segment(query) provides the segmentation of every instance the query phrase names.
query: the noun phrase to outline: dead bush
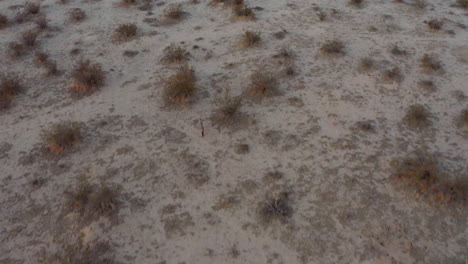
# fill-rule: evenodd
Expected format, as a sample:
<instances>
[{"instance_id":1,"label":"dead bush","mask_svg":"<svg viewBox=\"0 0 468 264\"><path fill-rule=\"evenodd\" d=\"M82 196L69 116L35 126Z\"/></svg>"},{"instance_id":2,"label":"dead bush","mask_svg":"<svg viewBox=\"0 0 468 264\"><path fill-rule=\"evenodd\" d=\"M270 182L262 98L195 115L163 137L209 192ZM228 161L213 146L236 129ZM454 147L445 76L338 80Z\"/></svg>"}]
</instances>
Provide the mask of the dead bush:
<instances>
[{"instance_id":1,"label":"dead bush","mask_svg":"<svg viewBox=\"0 0 468 264\"><path fill-rule=\"evenodd\" d=\"M11 103L16 95L17 96L21 91L22 87L20 80L18 76L14 74L4 74L0 75L0 110L8 108L11 104Z\"/></svg>"},{"instance_id":2,"label":"dead bush","mask_svg":"<svg viewBox=\"0 0 468 264\"><path fill-rule=\"evenodd\" d=\"M251 47L256 45L260 42L261 38L260 33L258 32L246 31L243 36L242 44L242 47Z\"/></svg>"},{"instance_id":3,"label":"dead bush","mask_svg":"<svg viewBox=\"0 0 468 264\"><path fill-rule=\"evenodd\" d=\"M421 60L421 67L423 71L428 72L434 72L439 71L442 69L442 65L440 61L434 56L433 55L425 54Z\"/></svg>"},{"instance_id":4,"label":"dead bush","mask_svg":"<svg viewBox=\"0 0 468 264\"><path fill-rule=\"evenodd\" d=\"M431 119L430 121L431 116L430 112L422 105L418 104L414 104L407 108L406 113L403 119L404 122L409 128L414 129L423 129L429 127L431 124Z\"/></svg>"},{"instance_id":5,"label":"dead bush","mask_svg":"<svg viewBox=\"0 0 468 264\"><path fill-rule=\"evenodd\" d=\"M80 60L77 64L75 68L72 72L72 76L74 80L74 82L71 87L71 91L80 94L87 94L93 92L104 85L106 78L105 72L102 70L102 66L99 64L92 64L90 60Z\"/></svg>"},{"instance_id":6,"label":"dead bush","mask_svg":"<svg viewBox=\"0 0 468 264\"><path fill-rule=\"evenodd\" d=\"M136 24L134 23L129 23L125 24L120 24L115 30L114 35L114 39L118 41L126 41L136 36L137 32L138 29Z\"/></svg>"},{"instance_id":7,"label":"dead bush","mask_svg":"<svg viewBox=\"0 0 468 264\"><path fill-rule=\"evenodd\" d=\"M250 86L248 90L248 93L253 96L262 96L275 95L277 92L276 87L277 89L277 81L275 77L272 73L263 71L255 71L250 77L251 82Z\"/></svg>"},{"instance_id":8,"label":"dead bush","mask_svg":"<svg viewBox=\"0 0 468 264\"><path fill-rule=\"evenodd\" d=\"M279 221L284 224L292 217L293 213L293 209L290 204L289 193L283 192L276 196L278 197L269 198L262 202L259 206L258 210L260 221L263 225L270 225L275 221Z\"/></svg>"},{"instance_id":9,"label":"dead bush","mask_svg":"<svg viewBox=\"0 0 468 264\"><path fill-rule=\"evenodd\" d=\"M178 63L186 61L188 58L189 54L186 49L180 46L178 46L173 43L172 44L164 49L164 56L162 60L163 62L170 63Z\"/></svg>"},{"instance_id":10,"label":"dead bush","mask_svg":"<svg viewBox=\"0 0 468 264\"><path fill-rule=\"evenodd\" d=\"M78 123L72 122L61 122L63 123L54 124L50 130L43 132L42 136L46 144L46 147L49 153L58 155L62 154L67 150L69 150L76 145L82 141L81 127Z\"/></svg>"},{"instance_id":11,"label":"dead bush","mask_svg":"<svg viewBox=\"0 0 468 264\"><path fill-rule=\"evenodd\" d=\"M345 54L344 47L345 49L344 43L338 40L331 40L322 44L321 48L320 49L321 53L328 56L334 56L343 55Z\"/></svg>"},{"instance_id":12,"label":"dead bush","mask_svg":"<svg viewBox=\"0 0 468 264\"><path fill-rule=\"evenodd\" d=\"M192 102L195 92L197 89L195 81L196 81L194 69L187 65L183 65L178 69L177 73L168 78L165 82L165 86L163 94L164 99L166 103L171 104L183 104Z\"/></svg>"},{"instance_id":13,"label":"dead bush","mask_svg":"<svg viewBox=\"0 0 468 264\"><path fill-rule=\"evenodd\" d=\"M69 21L73 23L77 23L82 21L86 18L86 14L85 11L79 8L75 8L71 9L67 12L69 17Z\"/></svg>"}]
</instances>

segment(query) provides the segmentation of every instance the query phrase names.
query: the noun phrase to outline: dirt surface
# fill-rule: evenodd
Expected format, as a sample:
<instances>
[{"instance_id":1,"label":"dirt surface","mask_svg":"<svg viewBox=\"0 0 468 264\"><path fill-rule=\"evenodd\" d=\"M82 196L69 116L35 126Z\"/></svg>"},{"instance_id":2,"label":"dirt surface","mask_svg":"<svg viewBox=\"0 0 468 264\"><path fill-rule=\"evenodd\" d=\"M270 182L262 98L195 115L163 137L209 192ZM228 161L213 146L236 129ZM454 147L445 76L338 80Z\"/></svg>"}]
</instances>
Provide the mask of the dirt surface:
<instances>
[{"instance_id":1,"label":"dirt surface","mask_svg":"<svg viewBox=\"0 0 468 264\"><path fill-rule=\"evenodd\" d=\"M116 0L31 1L41 4L39 13L26 15L19 23L16 18L25 12L25 1L0 0L0 13L10 20L0 31L0 72L8 76L17 75L23 88L7 109L0 110L0 263L70 263L84 256L106 256L106 261L81 263L256 263L467 263L467 196L453 202L438 201L395 183L393 160L411 156L434 157L442 171L440 180L462 183L468 181L468 125L461 115L468 105L468 11L452 1L429 0L424 8L418 8L416 1L365 0L359 7L340 0L246 0L245 5L253 8L255 19L233 19L232 7L207 1L138 1L135 5L123 6ZM164 62L165 49L173 43L187 50L187 63L194 68L197 89L191 103L168 107L163 98L165 81L182 64ZM105 84L90 95L78 97L70 92L73 68L81 57L101 65L106 74ZM79 143L59 154L50 153L43 135L55 124L69 121L78 123L83 133ZM116 197L82 211L76 211L67 191L83 184L113 187ZM250 76L257 71L268 72L276 79L275 92L255 99L249 94ZM212 117L223 98L242 96L239 116L234 121L220 125ZM29 30L38 31L37 43L18 58L11 57L8 43L21 40L21 34ZM425 126L415 130L405 119L408 106L422 104L430 114ZM46 77L44 68L36 65L34 50L46 51L57 64L60 73ZM121 23L136 23L137 35L125 41L115 39L115 29ZM421 65L421 59L427 53L440 60L442 70L427 71ZM344 47L339 54L323 54L322 45L332 40L340 40ZM261 41L251 47L242 46L245 31L260 32ZM180 3L183 10L179 19L166 18L165 11L173 3ZM69 21L69 11L79 7L87 15L81 22ZM44 14L49 27L39 30L34 22ZM373 60L373 66L363 71L359 62L367 56ZM400 78L389 80L386 70L399 67ZM427 22L433 19L444 21L441 29L431 29ZM319 18L319 11L327 14L323 22ZM421 85L421 81L432 81L432 86ZM85 213L94 208L103 214ZM405 52L391 52L395 45Z\"/></svg>"}]
</instances>

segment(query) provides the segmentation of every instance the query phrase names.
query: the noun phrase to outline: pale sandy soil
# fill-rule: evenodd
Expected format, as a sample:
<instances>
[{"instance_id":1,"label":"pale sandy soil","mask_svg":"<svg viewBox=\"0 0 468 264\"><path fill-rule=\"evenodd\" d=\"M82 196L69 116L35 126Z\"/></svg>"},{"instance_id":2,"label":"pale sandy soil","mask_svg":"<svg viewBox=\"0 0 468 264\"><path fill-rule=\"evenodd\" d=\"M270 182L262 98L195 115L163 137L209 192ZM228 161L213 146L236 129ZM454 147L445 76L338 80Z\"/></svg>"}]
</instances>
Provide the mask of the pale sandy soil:
<instances>
[{"instance_id":1,"label":"pale sandy soil","mask_svg":"<svg viewBox=\"0 0 468 264\"><path fill-rule=\"evenodd\" d=\"M197 4L185 1L155 1L147 11L141 5L121 7L116 0L89 1L73 0L61 5L55 0L42 0L40 13L47 16L49 27L39 33L37 48L48 52L63 74L44 78L44 69L34 66L33 51L15 60L8 57L8 43L17 40L22 32L36 27L33 22L15 23L13 18L23 10L23 0L1 0L0 12L12 21L0 31L0 72L19 75L25 88L0 115L0 263L77 263L54 257L67 255L66 246L80 243L93 247L98 240L107 243L110 250L99 252L113 258L115 263L410 263L467 263L467 198L457 203L438 202L414 195L392 180L390 161L416 153L435 155L449 181L466 181L468 177L468 128L456 120L467 106L468 82L468 10L454 6L455 0L430 0L427 7L419 10L413 1L367 0L362 7L354 7L341 0L247 0L246 4L255 8L256 20L233 21L231 9L202 0ZM163 50L173 42L190 51L189 64L194 67L199 89L193 104L172 109L165 107L162 98L163 80L175 72L179 65L162 63ZM70 211L64 192L84 178L91 183L119 186L118 209L114 215L82 221L79 214ZM249 76L258 69L271 71L278 79L278 94L258 100L246 98L242 101L242 120L233 126L218 129L209 119L225 92L232 96L242 95L250 83ZM78 99L70 94L71 72L80 56L101 64L107 75L106 84L93 94ZM80 144L60 157L47 153L41 133L60 121L76 121L83 125L84 138ZM406 109L413 104L423 104L431 112L431 125L421 130L410 129L402 122ZM289 215L265 223L260 214L267 201L283 192L288 192ZM113 42L114 29L121 23L137 23L138 36L126 42ZM319 50L323 43L334 38L345 43L345 54L337 57L323 56ZM437 55L444 69L434 74L421 71L420 60L425 53ZM185 14L181 21L166 21L162 11L172 2L182 3ZM251 48L242 48L239 44L245 30L261 32L261 44ZM382 72L395 66L401 69L403 79L400 83L382 80ZM88 17L80 23L69 23L67 12L73 8L82 8ZM365 73L358 70L359 60L367 55L375 59L375 69ZM441 30L431 30L424 22L436 18L445 21ZM422 80L432 80L437 88L428 91L417 84ZM391 55L390 48L395 44L408 52L403 56ZM284 47L294 55L289 60L274 56ZM285 59L294 65L295 75L285 75ZM359 121L371 122L372 132L355 127ZM317 6L328 14L324 22L317 19ZM238 144L248 144L250 150L245 154L238 151ZM203 123L205 136L201 136L200 119ZM132 56L124 56L124 51L135 51ZM282 30L284 38L277 37Z\"/></svg>"}]
</instances>

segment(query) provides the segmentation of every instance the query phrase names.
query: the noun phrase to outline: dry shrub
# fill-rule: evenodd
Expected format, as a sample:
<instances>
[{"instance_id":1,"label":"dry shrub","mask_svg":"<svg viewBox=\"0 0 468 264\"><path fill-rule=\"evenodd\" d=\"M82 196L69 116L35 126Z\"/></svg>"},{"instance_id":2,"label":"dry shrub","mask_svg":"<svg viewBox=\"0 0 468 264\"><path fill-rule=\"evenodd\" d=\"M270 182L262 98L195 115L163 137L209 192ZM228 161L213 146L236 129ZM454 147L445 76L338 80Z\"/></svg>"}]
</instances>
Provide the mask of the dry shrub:
<instances>
[{"instance_id":1,"label":"dry shrub","mask_svg":"<svg viewBox=\"0 0 468 264\"><path fill-rule=\"evenodd\" d=\"M248 7L244 5L236 5L233 7L233 11L234 17L238 18L249 19L255 19L255 14L253 10L253 8Z\"/></svg>"},{"instance_id":2,"label":"dry shrub","mask_svg":"<svg viewBox=\"0 0 468 264\"><path fill-rule=\"evenodd\" d=\"M327 16L327 13L326 12L322 10L318 10L316 13L317 16L320 22L321 20L322 22L326 20Z\"/></svg>"},{"instance_id":3,"label":"dry shrub","mask_svg":"<svg viewBox=\"0 0 468 264\"><path fill-rule=\"evenodd\" d=\"M177 73L168 78L165 83L165 88L163 94L164 99L166 103L171 104L183 104L191 102L195 93L197 89L195 81L196 81L194 70L193 68L187 65L184 65L179 68Z\"/></svg>"},{"instance_id":4,"label":"dry shrub","mask_svg":"<svg viewBox=\"0 0 468 264\"><path fill-rule=\"evenodd\" d=\"M258 208L258 212L260 221L263 225L267 225L271 224L275 221L279 221L284 224L287 223L288 219L292 217L293 213L293 209L290 204L289 193L283 192L275 197L267 199L260 204Z\"/></svg>"},{"instance_id":5,"label":"dry shrub","mask_svg":"<svg viewBox=\"0 0 468 264\"><path fill-rule=\"evenodd\" d=\"M391 81L400 82L403 80L403 76L399 68L395 66L394 68L388 69L385 72L384 70L383 76L384 80Z\"/></svg>"},{"instance_id":6,"label":"dry shrub","mask_svg":"<svg viewBox=\"0 0 468 264\"><path fill-rule=\"evenodd\" d=\"M8 55L13 59L17 59L22 56L26 54L27 50L26 46L20 43L16 42L10 42L8 45Z\"/></svg>"},{"instance_id":7,"label":"dry shrub","mask_svg":"<svg viewBox=\"0 0 468 264\"><path fill-rule=\"evenodd\" d=\"M134 23L129 23L125 24L120 24L115 30L114 36L115 40L120 41L126 41L136 36L137 32L138 29L136 24Z\"/></svg>"},{"instance_id":8,"label":"dry shrub","mask_svg":"<svg viewBox=\"0 0 468 264\"><path fill-rule=\"evenodd\" d=\"M421 8L419 9L423 9L428 5L426 0L416 0L416 7Z\"/></svg>"},{"instance_id":9,"label":"dry shrub","mask_svg":"<svg viewBox=\"0 0 468 264\"><path fill-rule=\"evenodd\" d=\"M80 94L85 94L93 92L104 85L106 78L105 72L102 69L101 64L92 64L90 60L81 60L77 63L76 68L72 71L72 77L74 78L74 82L71 87L72 92Z\"/></svg>"},{"instance_id":10,"label":"dry shrub","mask_svg":"<svg viewBox=\"0 0 468 264\"><path fill-rule=\"evenodd\" d=\"M365 57L360 60L358 68L360 69L358 70L365 72L365 71L369 71L375 68L375 63L373 59L369 57Z\"/></svg>"},{"instance_id":11,"label":"dry shrub","mask_svg":"<svg viewBox=\"0 0 468 264\"><path fill-rule=\"evenodd\" d=\"M0 15L0 29L5 28L8 24L9 23L8 19L5 15L1 14Z\"/></svg>"},{"instance_id":12,"label":"dry shrub","mask_svg":"<svg viewBox=\"0 0 468 264\"><path fill-rule=\"evenodd\" d=\"M392 55L397 56L406 56L408 54L406 50L401 49L398 45L394 44L396 45L393 45L390 51Z\"/></svg>"},{"instance_id":13,"label":"dry shrub","mask_svg":"<svg viewBox=\"0 0 468 264\"><path fill-rule=\"evenodd\" d=\"M423 71L428 72L434 72L438 71L442 69L442 65L440 61L434 56L427 54L425 54L421 60L421 67Z\"/></svg>"},{"instance_id":14,"label":"dry shrub","mask_svg":"<svg viewBox=\"0 0 468 264\"><path fill-rule=\"evenodd\" d=\"M58 67L56 61L48 60L44 65L47 71L46 72L46 76L58 75L61 72L58 69Z\"/></svg>"},{"instance_id":15,"label":"dry shrub","mask_svg":"<svg viewBox=\"0 0 468 264\"><path fill-rule=\"evenodd\" d=\"M443 172L441 168L435 160L426 155L414 158L398 159L391 162L391 165L394 170L394 177L395 182L400 184L400 186L411 190L416 196L430 199L436 201L440 201L450 203L459 202L463 204L467 201L468 185L462 180L447 181L447 176Z\"/></svg>"},{"instance_id":16,"label":"dry shrub","mask_svg":"<svg viewBox=\"0 0 468 264\"><path fill-rule=\"evenodd\" d=\"M459 129L463 129L466 132L468 132L468 108L465 108L455 120L456 125Z\"/></svg>"},{"instance_id":17,"label":"dry shrub","mask_svg":"<svg viewBox=\"0 0 468 264\"><path fill-rule=\"evenodd\" d=\"M418 104L414 104L407 108L406 113L403 119L403 121L409 128L414 129L421 129L429 127L432 123L430 119L431 117L431 113L422 105Z\"/></svg>"},{"instance_id":18,"label":"dry shrub","mask_svg":"<svg viewBox=\"0 0 468 264\"><path fill-rule=\"evenodd\" d=\"M277 81L274 75L269 72L257 71L251 75L250 78L251 82L250 86L248 90L248 93L253 96L264 96L273 95L277 93L276 89L277 87Z\"/></svg>"},{"instance_id":19,"label":"dry shrub","mask_svg":"<svg viewBox=\"0 0 468 264\"><path fill-rule=\"evenodd\" d=\"M21 40L24 46L31 48L35 46L36 45L36 41L38 36L38 32L34 30L28 30L30 31L23 32L21 35Z\"/></svg>"},{"instance_id":20,"label":"dry shrub","mask_svg":"<svg viewBox=\"0 0 468 264\"><path fill-rule=\"evenodd\" d=\"M348 2L350 5L359 7L362 6L363 2L364 4L364 0L349 0L349 2Z\"/></svg>"},{"instance_id":21,"label":"dry shrub","mask_svg":"<svg viewBox=\"0 0 468 264\"><path fill-rule=\"evenodd\" d=\"M345 54L344 47L345 49L344 43L338 40L332 40L328 41L323 44L322 45L320 49L321 53L325 55L332 56L344 55Z\"/></svg>"},{"instance_id":22,"label":"dry shrub","mask_svg":"<svg viewBox=\"0 0 468 264\"><path fill-rule=\"evenodd\" d=\"M436 91L437 88L435 83L433 81L429 80L422 80L418 83L421 88L428 92L432 92Z\"/></svg>"},{"instance_id":23,"label":"dry shrub","mask_svg":"<svg viewBox=\"0 0 468 264\"><path fill-rule=\"evenodd\" d=\"M29 14L34 15L39 13L40 11L40 4L38 3L30 2L26 2L24 6L26 13Z\"/></svg>"},{"instance_id":24,"label":"dry shrub","mask_svg":"<svg viewBox=\"0 0 468 264\"><path fill-rule=\"evenodd\" d=\"M0 110L8 108L11 104L11 103L15 96L16 96L20 93L22 88L19 77L13 74L4 74L0 75Z\"/></svg>"},{"instance_id":25,"label":"dry shrub","mask_svg":"<svg viewBox=\"0 0 468 264\"><path fill-rule=\"evenodd\" d=\"M462 8L468 8L468 0L457 0L457 5Z\"/></svg>"},{"instance_id":26,"label":"dry shrub","mask_svg":"<svg viewBox=\"0 0 468 264\"><path fill-rule=\"evenodd\" d=\"M35 63L39 65L44 65L48 62L49 58L49 54L45 52L40 51L36 51L35 56Z\"/></svg>"},{"instance_id":27,"label":"dry shrub","mask_svg":"<svg viewBox=\"0 0 468 264\"><path fill-rule=\"evenodd\" d=\"M71 243L68 241L62 245L60 250L51 256L47 253L43 251L42 261L39 263L58 264L115 264L113 253L109 244L104 242L95 241L84 243L81 238L77 243Z\"/></svg>"},{"instance_id":28,"label":"dry shrub","mask_svg":"<svg viewBox=\"0 0 468 264\"><path fill-rule=\"evenodd\" d=\"M210 120L214 127L220 128L223 127L229 127L235 125L240 119L241 115L240 111L241 103L241 98L234 98L226 97L221 103L222 105L212 113Z\"/></svg>"},{"instance_id":29,"label":"dry shrub","mask_svg":"<svg viewBox=\"0 0 468 264\"><path fill-rule=\"evenodd\" d=\"M88 222L99 219L101 217L109 217L116 216L120 208L120 188L117 186L107 184L93 185L86 180L80 182L75 186L68 187L65 193L67 199L66 202L65 213L71 212L79 214L81 220Z\"/></svg>"},{"instance_id":30,"label":"dry shrub","mask_svg":"<svg viewBox=\"0 0 468 264\"><path fill-rule=\"evenodd\" d=\"M46 143L47 149L50 153L55 154L61 154L65 151L70 149L82 141L81 127L78 123L72 122L64 122L62 123L54 124L49 131L44 131L42 135Z\"/></svg>"},{"instance_id":31,"label":"dry shrub","mask_svg":"<svg viewBox=\"0 0 468 264\"><path fill-rule=\"evenodd\" d=\"M69 21L73 23L77 23L82 21L86 18L86 14L85 11L79 8L75 8L71 9L67 12L69 17Z\"/></svg>"},{"instance_id":32,"label":"dry shrub","mask_svg":"<svg viewBox=\"0 0 468 264\"><path fill-rule=\"evenodd\" d=\"M123 6L127 7L132 5L136 5L137 4L137 0L121 0L120 5Z\"/></svg>"},{"instance_id":33,"label":"dry shrub","mask_svg":"<svg viewBox=\"0 0 468 264\"><path fill-rule=\"evenodd\" d=\"M167 18L175 20L178 20L182 18L184 13L183 10L182 5L180 4L170 4L164 11L164 16Z\"/></svg>"},{"instance_id":34,"label":"dry shrub","mask_svg":"<svg viewBox=\"0 0 468 264\"><path fill-rule=\"evenodd\" d=\"M242 43L241 44L242 47L249 47L257 45L260 41L261 40L260 33L258 32L246 31L244 34Z\"/></svg>"},{"instance_id":35,"label":"dry shrub","mask_svg":"<svg viewBox=\"0 0 468 264\"><path fill-rule=\"evenodd\" d=\"M438 30L442 29L442 27L444 23L442 20L433 19L427 22L427 23L430 29L434 30Z\"/></svg>"},{"instance_id":36,"label":"dry shrub","mask_svg":"<svg viewBox=\"0 0 468 264\"><path fill-rule=\"evenodd\" d=\"M163 62L170 63L179 63L187 60L189 54L186 49L180 46L178 46L173 43L172 44L164 49L164 56L162 60Z\"/></svg>"},{"instance_id":37,"label":"dry shrub","mask_svg":"<svg viewBox=\"0 0 468 264\"><path fill-rule=\"evenodd\" d=\"M35 20L35 23L39 29L43 30L48 28L48 21L45 15L43 15L41 16Z\"/></svg>"}]
</instances>

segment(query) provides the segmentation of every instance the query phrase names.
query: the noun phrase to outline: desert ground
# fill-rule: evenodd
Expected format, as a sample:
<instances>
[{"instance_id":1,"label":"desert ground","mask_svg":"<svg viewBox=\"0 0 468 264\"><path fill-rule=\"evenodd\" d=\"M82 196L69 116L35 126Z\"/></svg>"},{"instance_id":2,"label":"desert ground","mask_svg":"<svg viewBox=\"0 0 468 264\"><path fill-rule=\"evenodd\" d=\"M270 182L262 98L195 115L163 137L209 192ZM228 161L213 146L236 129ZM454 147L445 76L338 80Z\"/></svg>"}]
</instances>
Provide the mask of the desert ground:
<instances>
[{"instance_id":1,"label":"desert ground","mask_svg":"<svg viewBox=\"0 0 468 264\"><path fill-rule=\"evenodd\" d=\"M126 263L146 264L245 263L253 264L334 263L434 263L451 264L468 262L468 1L464 0L166 0L0 0L0 264L47 263L55 264Z\"/></svg>"}]
</instances>

